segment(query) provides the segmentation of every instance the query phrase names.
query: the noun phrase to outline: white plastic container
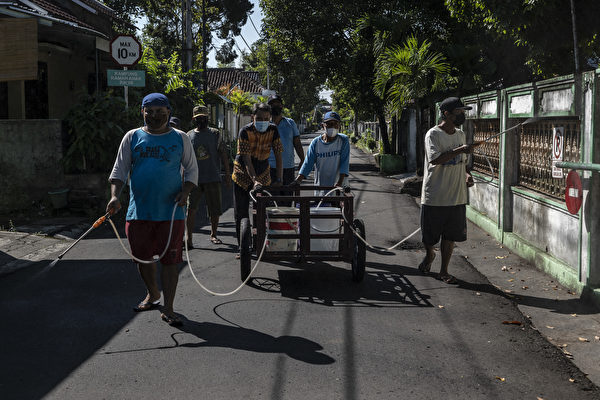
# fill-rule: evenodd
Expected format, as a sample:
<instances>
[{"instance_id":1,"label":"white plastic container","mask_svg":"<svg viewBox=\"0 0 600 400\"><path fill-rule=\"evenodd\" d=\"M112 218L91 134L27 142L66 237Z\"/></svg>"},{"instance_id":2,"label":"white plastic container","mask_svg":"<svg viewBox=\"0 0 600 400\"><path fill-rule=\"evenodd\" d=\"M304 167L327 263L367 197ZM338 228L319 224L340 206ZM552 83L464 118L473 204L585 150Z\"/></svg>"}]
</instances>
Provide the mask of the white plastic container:
<instances>
[{"instance_id":1,"label":"white plastic container","mask_svg":"<svg viewBox=\"0 0 600 400\"><path fill-rule=\"evenodd\" d=\"M326 214L335 214L340 216L340 219L331 218L323 219L315 219L311 218L311 234L341 233L341 222L342 216L341 209L336 207L321 207L317 208L311 208L310 211L311 215ZM339 251L339 239L310 239L310 247L311 251Z\"/></svg>"},{"instance_id":2,"label":"white plastic container","mask_svg":"<svg viewBox=\"0 0 600 400\"><path fill-rule=\"evenodd\" d=\"M276 234L296 234L298 229L298 218L278 218L277 214L299 214L299 209L292 207L267 207L266 209L268 222L267 231L267 235ZM266 251L297 251L298 245L298 241L296 238L290 239L286 239L278 238L274 239L268 238L266 246Z\"/></svg>"}]
</instances>

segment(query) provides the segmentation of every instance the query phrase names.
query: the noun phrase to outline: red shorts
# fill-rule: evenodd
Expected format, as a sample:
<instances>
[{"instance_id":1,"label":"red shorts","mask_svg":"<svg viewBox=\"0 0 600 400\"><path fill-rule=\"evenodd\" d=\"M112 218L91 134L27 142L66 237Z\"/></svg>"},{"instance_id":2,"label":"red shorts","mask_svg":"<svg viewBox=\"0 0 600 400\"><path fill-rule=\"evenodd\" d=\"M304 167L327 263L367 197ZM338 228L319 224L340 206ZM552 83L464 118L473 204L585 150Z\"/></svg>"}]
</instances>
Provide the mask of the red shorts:
<instances>
[{"instance_id":1,"label":"red shorts","mask_svg":"<svg viewBox=\"0 0 600 400\"><path fill-rule=\"evenodd\" d=\"M142 260L151 260L155 255L160 256L164 250L167 243L171 221L158 221L132 220L126 222L126 233L131 249L133 255ZM164 265L172 265L182 262L182 247L185 225L185 220L175 220L173 223L173 228L168 250L160 261Z\"/></svg>"}]
</instances>

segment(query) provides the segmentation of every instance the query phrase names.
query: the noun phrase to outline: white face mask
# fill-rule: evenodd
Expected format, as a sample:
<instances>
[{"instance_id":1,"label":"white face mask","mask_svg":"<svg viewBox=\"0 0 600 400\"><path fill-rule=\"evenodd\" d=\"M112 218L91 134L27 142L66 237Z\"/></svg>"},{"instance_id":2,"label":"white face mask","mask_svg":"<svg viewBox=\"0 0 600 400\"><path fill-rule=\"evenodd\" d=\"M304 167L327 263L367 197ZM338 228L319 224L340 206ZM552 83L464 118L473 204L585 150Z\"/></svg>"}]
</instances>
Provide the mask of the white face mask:
<instances>
[{"instance_id":1,"label":"white face mask","mask_svg":"<svg viewBox=\"0 0 600 400\"><path fill-rule=\"evenodd\" d=\"M336 128L327 128L326 131L326 135L331 138L335 137L338 133L339 130Z\"/></svg>"},{"instance_id":2,"label":"white face mask","mask_svg":"<svg viewBox=\"0 0 600 400\"><path fill-rule=\"evenodd\" d=\"M256 129L260 132L265 132L267 129L269 125L269 121L255 121L254 124Z\"/></svg>"}]
</instances>

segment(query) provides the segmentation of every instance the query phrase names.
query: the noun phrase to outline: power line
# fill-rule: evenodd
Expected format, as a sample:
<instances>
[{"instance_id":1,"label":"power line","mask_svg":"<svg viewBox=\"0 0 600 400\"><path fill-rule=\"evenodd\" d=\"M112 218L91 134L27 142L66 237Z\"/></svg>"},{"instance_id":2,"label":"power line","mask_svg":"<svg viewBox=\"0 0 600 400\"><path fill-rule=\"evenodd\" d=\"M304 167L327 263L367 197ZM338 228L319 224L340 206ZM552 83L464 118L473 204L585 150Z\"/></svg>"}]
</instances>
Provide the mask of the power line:
<instances>
[{"instance_id":1,"label":"power line","mask_svg":"<svg viewBox=\"0 0 600 400\"><path fill-rule=\"evenodd\" d=\"M247 42L241 33L240 31L240 35L239 35L242 39L248 48L250 52L254 52L253 51L250 46L249 46Z\"/></svg>"},{"instance_id":2,"label":"power line","mask_svg":"<svg viewBox=\"0 0 600 400\"><path fill-rule=\"evenodd\" d=\"M249 16L251 15L248 15L248 19L249 19L252 25L259 36L262 34L257 30L257 29L251 17Z\"/></svg>"}]
</instances>

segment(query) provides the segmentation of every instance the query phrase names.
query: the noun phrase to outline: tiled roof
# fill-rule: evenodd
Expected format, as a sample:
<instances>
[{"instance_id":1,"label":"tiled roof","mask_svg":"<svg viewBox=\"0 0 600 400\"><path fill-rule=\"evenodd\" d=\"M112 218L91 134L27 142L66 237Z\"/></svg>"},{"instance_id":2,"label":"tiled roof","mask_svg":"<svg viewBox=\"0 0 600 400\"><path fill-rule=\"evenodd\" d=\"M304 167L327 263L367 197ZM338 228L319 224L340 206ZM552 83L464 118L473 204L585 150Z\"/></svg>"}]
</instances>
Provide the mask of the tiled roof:
<instances>
[{"instance_id":1,"label":"tiled roof","mask_svg":"<svg viewBox=\"0 0 600 400\"><path fill-rule=\"evenodd\" d=\"M114 18L119 18L115 11L109 7L99 1L93 0L78 0L81 2L102 13Z\"/></svg>"},{"instance_id":2,"label":"tiled roof","mask_svg":"<svg viewBox=\"0 0 600 400\"><path fill-rule=\"evenodd\" d=\"M75 28L79 28L87 31L91 31L96 34L107 37L111 32L102 32L100 28L85 22L68 10L59 5L60 2L49 0L29 0L27 1L0 1L0 7L6 7L13 10L22 12L26 14L49 19L53 21L71 26ZM114 19L118 19L114 11L100 2L93 0L78 0L96 11Z\"/></svg>"},{"instance_id":3,"label":"tiled roof","mask_svg":"<svg viewBox=\"0 0 600 400\"><path fill-rule=\"evenodd\" d=\"M74 23L85 28L94 29L92 26L80 20L66 10L57 5L44 0L30 0L30 2L35 4L39 6L48 12L50 16L66 21Z\"/></svg>"},{"instance_id":4,"label":"tiled roof","mask_svg":"<svg viewBox=\"0 0 600 400\"><path fill-rule=\"evenodd\" d=\"M244 71L243 69L235 68L208 68L207 72L208 88L209 91L214 91L224 86L230 86L231 89L238 87L245 92L261 94L265 88L261 85L259 73L254 71Z\"/></svg>"}]
</instances>

